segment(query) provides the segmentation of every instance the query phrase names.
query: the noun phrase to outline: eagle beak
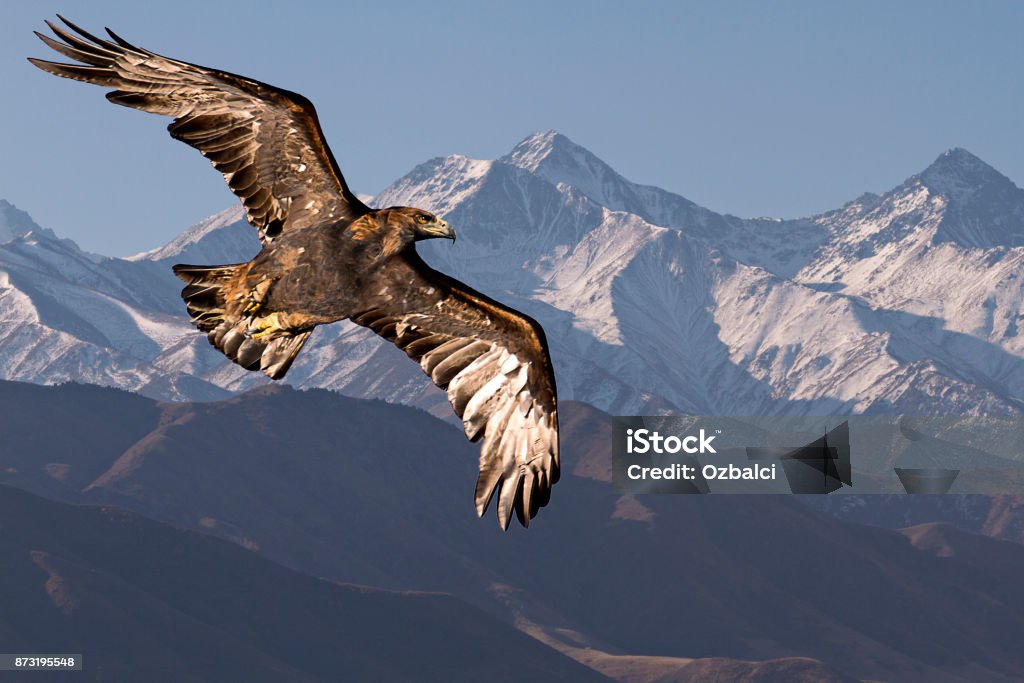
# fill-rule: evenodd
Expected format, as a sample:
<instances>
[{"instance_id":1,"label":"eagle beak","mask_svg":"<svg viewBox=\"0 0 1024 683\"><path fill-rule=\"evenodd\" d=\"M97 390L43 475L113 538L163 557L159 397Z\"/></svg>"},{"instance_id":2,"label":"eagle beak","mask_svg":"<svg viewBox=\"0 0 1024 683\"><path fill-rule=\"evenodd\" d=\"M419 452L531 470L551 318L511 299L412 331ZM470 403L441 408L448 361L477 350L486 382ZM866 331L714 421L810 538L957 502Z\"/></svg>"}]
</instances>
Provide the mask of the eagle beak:
<instances>
[{"instance_id":1,"label":"eagle beak","mask_svg":"<svg viewBox=\"0 0 1024 683\"><path fill-rule=\"evenodd\" d=\"M447 221L438 219L431 227L426 230L432 237L446 238L452 240L453 244L456 239L456 232Z\"/></svg>"}]
</instances>

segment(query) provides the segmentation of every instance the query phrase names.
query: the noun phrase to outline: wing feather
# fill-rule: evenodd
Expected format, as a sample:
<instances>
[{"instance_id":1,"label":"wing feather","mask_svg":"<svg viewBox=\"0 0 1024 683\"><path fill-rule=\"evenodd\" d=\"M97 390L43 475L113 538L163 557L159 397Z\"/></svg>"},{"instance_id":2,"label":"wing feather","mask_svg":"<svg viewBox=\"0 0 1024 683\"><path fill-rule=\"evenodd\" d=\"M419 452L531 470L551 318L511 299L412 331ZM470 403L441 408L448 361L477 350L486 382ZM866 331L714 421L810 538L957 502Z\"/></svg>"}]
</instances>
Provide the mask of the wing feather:
<instances>
[{"instance_id":1,"label":"wing feather","mask_svg":"<svg viewBox=\"0 0 1024 683\"><path fill-rule=\"evenodd\" d=\"M392 260L379 274L380 282L367 283L363 290L391 292L374 298L364 312L352 318L354 322L367 327L405 351L447 395L456 414L462 419L466 436L472 441L481 440L480 471L473 500L478 514L482 516L497 493L496 511L502 528L507 528L513 512L525 527L550 498L550 489L559 479L557 399L551 363L542 328L528 316L500 304L429 267L413 253Z\"/></svg>"},{"instance_id":2,"label":"wing feather","mask_svg":"<svg viewBox=\"0 0 1024 683\"><path fill-rule=\"evenodd\" d=\"M200 151L224 177L232 191L242 200L249 222L258 229L261 241L270 242L282 230L296 230L326 220L348 221L370 211L348 187L325 140L313 105L302 96L244 77L165 57L131 44L107 29L113 42L97 37L59 16L70 32L50 22L46 22L58 40L36 33L47 46L78 64L65 64L30 58L34 65L54 75L114 88L106 97L114 103L175 118L168 128L170 135Z\"/></svg>"}]
</instances>

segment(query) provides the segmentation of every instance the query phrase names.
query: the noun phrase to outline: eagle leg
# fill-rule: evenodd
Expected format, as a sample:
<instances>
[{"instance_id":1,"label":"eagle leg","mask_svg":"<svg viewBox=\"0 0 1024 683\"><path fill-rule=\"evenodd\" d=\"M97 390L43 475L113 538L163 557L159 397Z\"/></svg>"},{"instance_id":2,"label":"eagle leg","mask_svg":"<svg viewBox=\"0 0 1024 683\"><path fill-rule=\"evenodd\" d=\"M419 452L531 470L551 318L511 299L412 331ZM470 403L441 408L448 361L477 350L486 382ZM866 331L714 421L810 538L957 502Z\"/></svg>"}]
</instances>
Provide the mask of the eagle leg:
<instances>
[{"instance_id":1,"label":"eagle leg","mask_svg":"<svg viewBox=\"0 0 1024 683\"><path fill-rule=\"evenodd\" d=\"M243 315L247 317L256 315L262 309L266 295L272 283L271 279L265 279L250 290L246 298L246 304L242 311Z\"/></svg>"},{"instance_id":2,"label":"eagle leg","mask_svg":"<svg viewBox=\"0 0 1024 683\"><path fill-rule=\"evenodd\" d=\"M278 336L288 329L284 323L284 316L279 312L273 312L266 316L255 318L251 321L247 330L247 336L256 341L261 342L266 342Z\"/></svg>"},{"instance_id":3,"label":"eagle leg","mask_svg":"<svg viewBox=\"0 0 1024 683\"><path fill-rule=\"evenodd\" d=\"M311 329L315 326L316 322L301 314L294 314L276 311L264 316L252 318L246 330L246 336L260 343L266 343L281 336L293 336Z\"/></svg>"},{"instance_id":4,"label":"eagle leg","mask_svg":"<svg viewBox=\"0 0 1024 683\"><path fill-rule=\"evenodd\" d=\"M248 316L256 314L262 307L262 302L256 300L252 297L252 293L250 293L246 300L246 304L242 311L243 315Z\"/></svg>"}]
</instances>

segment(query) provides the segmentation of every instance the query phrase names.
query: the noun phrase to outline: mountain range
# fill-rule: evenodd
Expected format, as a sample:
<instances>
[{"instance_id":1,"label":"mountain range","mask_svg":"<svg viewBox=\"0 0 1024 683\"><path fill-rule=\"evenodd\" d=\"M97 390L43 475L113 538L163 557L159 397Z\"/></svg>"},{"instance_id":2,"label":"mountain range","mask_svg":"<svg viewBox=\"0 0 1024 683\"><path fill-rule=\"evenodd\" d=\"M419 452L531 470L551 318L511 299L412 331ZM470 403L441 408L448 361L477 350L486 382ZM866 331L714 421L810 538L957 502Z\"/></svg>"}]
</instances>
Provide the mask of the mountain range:
<instances>
[{"instance_id":1,"label":"mountain range","mask_svg":"<svg viewBox=\"0 0 1024 683\"><path fill-rule=\"evenodd\" d=\"M92 654L93 660L145 673L158 661L197 680L264 680L244 675L248 665L266 667L270 680L307 680L274 672L300 669L312 680L406 680L418 666L421 680L473 680L482 660L497 668L494 679L587 680L604 675L626 683L717 681L724 683L851 683L858 680L945 683L1018 680L1024 664L1018 635L1024 627L1024 547L933 524L897 531L850 524L777 496L629 496L616 492L610 484L610 416L588 405L566 401L563 414L563 475L550 505L530 528L500 533L491 520L476 520L472 500L477 454L457 428L414 408L283 386L261 387L223 401L162 403L120 390L73 384L54 387L0 381L0 546L1 633L16 633L27 646L44 642ZM223 643L234 673L194 671L198 654ZM118 659L118 633L131 633L130 662ZM309 633L312 645L313 660L296 655ZM341 664L351 677L324 675ZM506 624L535 639L524 643ZM12 487L58 501L44 502Z\"/></svg>"},{"instance_id":2,"label":"mountain range","mask_svg":"<svg viewBox=\"0 0 1024 683\"><path fill-rule=\"evenodd\" d=\"M630 182L569 138L550 131L529 136L500 159L483 161L456 155L428 160L367 201L420 206L445 216L460 231L457 245L422 244L427 262L541 320L551 345L561 400L564 477L549 511L529 531L500 535L471 514L476 453L456 429L419 409L450 420L447 401L402 353L349 323L319 328L292 369L284 387L227 363L187 321L169 265L234 263L250 259L260 246L238 207L210 217L159 248L122 259L85 252L0 199L0 381L0 411L0 482L47 497L48 502L0 485L1 593L15 616L0 617L0 633L33 645L41 632L57 633L116 664L117 634L132 633L132 651L164 666L167 680L326 680L340 666L357 678L410 679L429 669L469 680L496 658L541 663L555 680L696 681L1012 680L1024 667L1014 635L1020 632L1022 547L966 533L940 523L1021 541L1024 515L1018 498L950 496L868 502L852 495L821 500L620 495L610 487L609 413L778 414L881 413L1019 415L1024 407L1024 342L1017 330L1024 316L1024 191L964 149L948 150L924 170L882 195L866 194L833 211L803 219L747 219L716 213L668 191ZM253 626L275 618L241 596L257 594L280 606L294 589L307 603L331 606L314 627L351 646L309 663ZM405 661L383 642L363 642L344 613L367 615L367 633L396 633L418 653ZM253 667L203 673L185 658L214 645ZM281 624L304 639L305 616L285 610ZM145 665L142 659L99 670L116 679ZM178 584L161 585L169 560ZM854 526L834 516L895 529Z\"/></svg>"},{"instance_id":3,"label":"mountain range","mask_svg":"<svg viewBox=\"0 0 1024 683\"><path fill-rule=\"evenodd\" d=\"M744 219L716 213L668 191L631 182L564 135L550 131L529 136L502 158L487 162L458 155L428 160L371 199L379 206L410 204L441 213L460 230L457 246L425 244L420 248L429 263L538 318L548 332L561 395L618 414L682 412L698 414L813 414L817 413L1020 414L1024 397L1024 339L1017 330L1024 317L1024 191L965 149L950 149L920 173L882 195L864 194L839 209L805 219ZM164 400L216 400L268 381L227 364L187 323L169 267L175 262L230 263L247 260L259 250L255 236L236 207L203 221L163 247L125 259L91 255L34 224L29 216L4 202L0 210L0 378L47 384L82 381L127 389ZM286 379L295 386L329 388L352 396L384 398L447 414L446 400L401 353L354 326L343 324L318 329Z\"/></svg>"}]
</instances>

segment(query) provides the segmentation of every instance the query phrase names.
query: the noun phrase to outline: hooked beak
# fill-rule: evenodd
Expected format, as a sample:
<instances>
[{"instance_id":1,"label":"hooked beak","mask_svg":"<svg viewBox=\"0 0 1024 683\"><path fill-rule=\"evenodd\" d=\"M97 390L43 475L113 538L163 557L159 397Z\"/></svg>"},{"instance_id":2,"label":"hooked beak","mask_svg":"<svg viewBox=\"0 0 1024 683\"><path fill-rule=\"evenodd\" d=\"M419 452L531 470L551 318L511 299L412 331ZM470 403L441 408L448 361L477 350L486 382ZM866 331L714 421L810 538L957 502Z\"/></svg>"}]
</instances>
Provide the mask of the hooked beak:
<instances>
[{"instance_id":1,"label":"hooked beak","mask_svg":"<svg viewBox=\"0 0 1024 683\"><path fill-rule=\"evenodd\" d=\"M445 238L450 239L454 243L456 239L456 232L447 221L439 219L436 222L423 229L423 232L427 234L431 237L440 238Z\"/></svg>"}]
</instances>

